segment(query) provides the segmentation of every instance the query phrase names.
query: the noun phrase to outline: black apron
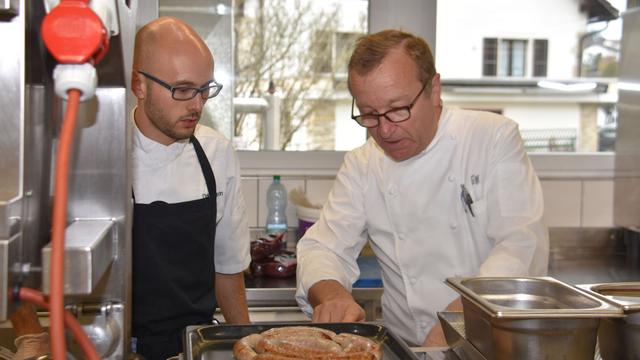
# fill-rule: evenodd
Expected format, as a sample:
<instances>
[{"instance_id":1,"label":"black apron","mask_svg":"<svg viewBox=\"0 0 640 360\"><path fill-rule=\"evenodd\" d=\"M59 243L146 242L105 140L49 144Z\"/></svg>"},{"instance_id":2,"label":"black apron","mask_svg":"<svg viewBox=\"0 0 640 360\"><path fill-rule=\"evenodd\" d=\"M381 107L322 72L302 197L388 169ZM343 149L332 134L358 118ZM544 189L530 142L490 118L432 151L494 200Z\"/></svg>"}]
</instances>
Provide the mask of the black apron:
<instances>
[{"instance_id":1,"label":"black apron","mask_svg":"<svg viewBox=\"0 0 640 360\"><path fill-rule=\"evenodd\" d=\"M195 136L191 136L190 141L193 145L210 195L203 199L171 204L159 200L149 204L134 204L133 229L133 288L132 331L136 341L136 352L149 360L163 360L182 352L182 332L187 325L211 324L216 306L214 287L215 283L214 244L216 225L216 185L214 175L205 153ZM164 181L164 179L149 179L149 181Z\"/></svg>"}]
</instances>

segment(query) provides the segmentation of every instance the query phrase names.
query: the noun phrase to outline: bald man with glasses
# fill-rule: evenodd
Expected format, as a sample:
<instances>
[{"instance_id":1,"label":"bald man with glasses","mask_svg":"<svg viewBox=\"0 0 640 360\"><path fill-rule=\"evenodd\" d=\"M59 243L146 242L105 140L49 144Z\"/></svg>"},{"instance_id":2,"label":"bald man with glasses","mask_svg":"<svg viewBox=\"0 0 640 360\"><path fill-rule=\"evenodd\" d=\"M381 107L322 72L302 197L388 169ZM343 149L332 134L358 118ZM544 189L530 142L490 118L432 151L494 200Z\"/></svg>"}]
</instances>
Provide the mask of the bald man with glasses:
<instances>
[{"instance_id":1,"label":"bald man with glasses","mask_svg":"<svg viewBox=\"0 0 640 360\"><path fill-rule=\"evenodd\" d=\"M446 345L435 312L445 310L461 310L461 302L457 294L443 283L447 277L546 275L548 259L548 233L542 219L543 207L541 186L524 148L516 123L500 115L443 106L441 98L441 84L430 49L423 39L403 31L387 30L365 36L358 41L348 67L348 86L353 98L351 118L368 130L369 138L366 144L346 154L320 218L297 244L297 300L302 309L317 322L363 321L365 312L350 294L351 286L359 277L357 259L366 243L370 245L380 266L384 291L381 299L384 323L412 346Z\"/></svg>"},{"instance_id":2,"label":"bald man with glasses","mask_svg":"<svg viewBox=\"0 0 640 360\"><path fill-rule=\"evenodd\" d=\"M176 18L164 17L155 20L141 28L136 35L131 87L138 103L133 113L133 191L134 207L133 230L133 286L132 331L136 352L148 359L164 359L182 352L181 333L187 325L211 324L215 310L218 305L227 322L235 324L249 324L243 274L250 261L249 247L250 241L244 200L241 191L238 160L230 141L211 128L198 124L206 101L213 101L224 87L214 80L214 59L206 44L192 28Z\"/></svg>"}]
</instances>

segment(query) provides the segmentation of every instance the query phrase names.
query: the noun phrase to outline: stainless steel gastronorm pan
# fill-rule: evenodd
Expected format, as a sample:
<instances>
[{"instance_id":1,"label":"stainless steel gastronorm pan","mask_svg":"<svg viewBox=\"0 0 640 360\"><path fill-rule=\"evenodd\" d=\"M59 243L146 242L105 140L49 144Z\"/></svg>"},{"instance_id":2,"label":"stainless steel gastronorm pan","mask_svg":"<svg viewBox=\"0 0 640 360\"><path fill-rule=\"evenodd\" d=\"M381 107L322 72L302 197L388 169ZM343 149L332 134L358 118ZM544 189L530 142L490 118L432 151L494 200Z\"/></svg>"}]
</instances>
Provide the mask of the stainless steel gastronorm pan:
<instances>
[{"instance_id":1,"label":"stainless steel gastronorm pan","mask_svg":"<svg viewBox=\"0 0 640 360\"><path fill-rule=\"evenodd\" d=\"M492 359L588 359L594 357L598 325L601 318L622 317L622 312L618 308L584 291L549 277L529 278L524 277L514 278L485 277L485 278L449 278L446 282L462 296L466 334L469 341L486 357Z\"/></svg>"},{"instance_id":2,"label":"stainless steel gastronorm pan","mask_svg":"<svg viewBox=\"0 0 640 360\"><path fill-rule=\"evenodd\" d=\"M316 326L339 333L348 332L372 339L382 344L384 360L419 360L416 356L401 339L381 325L365 323L264 323L251 325L223 325L191 326L186 329L184 335L185 348L184 352L186 360L233 360L233 346L238 339L254 333L259 333L275 327L290 326Z\"/></svg>"},{"instance_id":3,"label":"stainless steel gastronorm pan","mask_svg":"<svg viewBox=\"0 0 640 360\"><path fill-rule=\"evenodd\" d=\"M640 282L625 282L623 283L610 283L579 285L577 286L588 291L605 301L609 302L622 309L625 317L619 318L602 319L598 331L598 339L601 355L604 360L631 359L640 359Z\"/></svg>"}]
</instances>

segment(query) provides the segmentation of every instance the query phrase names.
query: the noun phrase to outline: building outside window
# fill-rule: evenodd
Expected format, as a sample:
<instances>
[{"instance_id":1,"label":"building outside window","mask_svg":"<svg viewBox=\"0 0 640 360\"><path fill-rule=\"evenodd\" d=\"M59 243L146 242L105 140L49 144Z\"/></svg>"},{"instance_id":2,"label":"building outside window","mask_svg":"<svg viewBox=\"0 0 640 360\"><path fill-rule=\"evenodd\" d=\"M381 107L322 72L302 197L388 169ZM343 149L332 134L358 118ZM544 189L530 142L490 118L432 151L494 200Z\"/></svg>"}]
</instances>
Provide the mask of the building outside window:
<instances>
[{"instance_id":1,"label":"building outside window","mask_svg":"<svg viewBox=\"0 0 640 360\"><path fill-rule=\"evenodd\" d=\"M604 28L613 30L619 12L608 2L603 0L590 0L579 2L564 0L523 0L516 2L496 1L449 0L437 2L436 67L441 74L444 103L451 106L500 112L518 123L527 150L531 152L590 152L611 149L611 134L615 126L617 94L615 68L619 54L616 50L616 40L605 40ZM608 33L620 39L619 26L617 34Z\"/></svg>"},{"instance_id":2,"label":"building outside window","mask_svg":"<svg viewBox=\"0 0 640 360\"><path fill-rule=\"evenodd\" d=\"M524 77L528 75L526 72L527 60L533 63L532 76L545 77L547 64L547 40L534 40L533 55L531 59L528 59L527 52L529 40L508 39L486 38L483 41L483 76L516 77Z\"/></svg>"},{"instance_id":3,"label":"building outside window","mask_svg":"<svg viewBox=\"0 0 640 360\"><path fill-rule=\"evenodd\" d=\"M619 12L609 2L624 9L624 0L525 0L517 1L438 0L437 4L436 41L433 48L442 82L442 97L446 105L500 112L518 122L528 151L594 151L611 149L615 140L617 91L616 83L619 42L613 35ZM237 149L258 150L350 150L366 142L366 131L349 118L351 98L346 85L346 64L356 39L368 32L369 0L223 0L215 7L205 0L160 0L160 15L171 15L183 18L198 30L216 55L216 79L224 84L226 91L205 107L203 123L213 126L235 141Z\"/></svg>"}]
</instances>

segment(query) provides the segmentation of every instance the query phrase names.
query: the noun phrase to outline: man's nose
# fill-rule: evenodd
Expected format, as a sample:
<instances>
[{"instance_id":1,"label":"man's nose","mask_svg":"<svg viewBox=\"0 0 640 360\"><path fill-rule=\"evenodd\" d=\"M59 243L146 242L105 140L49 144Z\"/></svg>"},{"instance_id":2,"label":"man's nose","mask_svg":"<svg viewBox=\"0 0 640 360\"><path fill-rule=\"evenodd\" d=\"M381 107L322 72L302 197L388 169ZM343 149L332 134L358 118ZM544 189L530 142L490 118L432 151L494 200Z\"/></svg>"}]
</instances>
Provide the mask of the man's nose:
<instances>
[{"instance_id":1,"label":"man's nose","mask_svg":"<svg viewBox=\"0 0 640 360\"><path fill-rule=\"evenodd\" d=\"M195 111L200 112L205 104L207 99L203 99L202 94L198 93L195 97L189 100L188 101L188 106L190 111Z\"/></svg>"},{"instance_id":2,"label":"man's nose","mask_svg":"<svg viewBox=\"0 0 640 360\"><path fill-rule=\"evenodd\" d=\"M395 131L396 125L396 124L391 121L384 116L380 116L379 119L378 131L380 135L383 139L389 138L393 133Z\"/></svg>"}]
</instances>

